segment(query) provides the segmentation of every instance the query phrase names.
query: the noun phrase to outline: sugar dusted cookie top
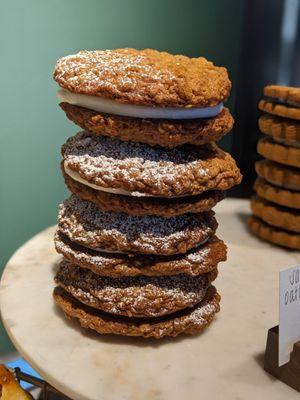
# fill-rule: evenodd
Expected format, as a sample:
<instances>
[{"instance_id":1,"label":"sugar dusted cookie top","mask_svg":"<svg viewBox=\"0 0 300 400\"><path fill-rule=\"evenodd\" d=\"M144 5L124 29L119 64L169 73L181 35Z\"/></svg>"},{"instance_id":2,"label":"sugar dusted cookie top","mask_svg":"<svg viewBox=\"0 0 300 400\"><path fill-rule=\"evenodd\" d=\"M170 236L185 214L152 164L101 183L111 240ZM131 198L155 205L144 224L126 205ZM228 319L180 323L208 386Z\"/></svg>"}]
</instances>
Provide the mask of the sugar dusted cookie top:
<instances>
[{"instance_id":1,"label":"sugar dusted cookie top","mask_svg":"<svg viewBox=\"0 0 300 400\"><path fill-rule=\"evenodd\" d=\"M202 57L196 58L191 58L181 55L175 55L150 49L140 50L127 48L123 49L88 51L82 51L77 54L61 58L56 64L54 72L54 79L62 88L75 93L98 96L116 100L122 103L141 105L165 107L212 107L224 101L228 98L231 87L226 68L216 66Z\"/></svg>"}]
</instances>

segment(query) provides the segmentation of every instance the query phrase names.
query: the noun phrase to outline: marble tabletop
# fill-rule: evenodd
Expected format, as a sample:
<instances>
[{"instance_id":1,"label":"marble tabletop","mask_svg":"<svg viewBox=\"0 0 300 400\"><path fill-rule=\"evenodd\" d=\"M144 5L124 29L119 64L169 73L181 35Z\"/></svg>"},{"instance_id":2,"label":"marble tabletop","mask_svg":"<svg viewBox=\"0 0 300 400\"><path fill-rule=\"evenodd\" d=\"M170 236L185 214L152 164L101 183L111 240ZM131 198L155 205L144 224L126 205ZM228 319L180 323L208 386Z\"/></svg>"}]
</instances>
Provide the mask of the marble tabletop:
<instances>
[{"instance_id":1,"label":"marble tabletop","mask_svg":"<svg viewBox=\"0 0 300 400\"><path fill-rule=\"evenodd\" d=\"M299 399L298 393L266 373L262 367L267 330L278 323L278 273L280 269L293 266L300 262L300 254L269 245L249 235L246 226L246 220L249 210L248 201L227 199L219 204L216 208L219 225L218 235L227 242L229 248L228 261L220 265L220 272L216 285L222 296L222 309L215 321L204 333L194 337L181 336L175 339L155 340L102 336L80 329L76 323L66 320L55 306L51 296L54 274L60 257L55 253L52 240L54 227L47 229L33 238L18 250L7 264L1 281L0 296L2 319L11 340L22 355L48 382L73 399L104 400L197 400L201 398L213 400L258 400L262 399L285 400Z\"/></svg>"}]
</instances>

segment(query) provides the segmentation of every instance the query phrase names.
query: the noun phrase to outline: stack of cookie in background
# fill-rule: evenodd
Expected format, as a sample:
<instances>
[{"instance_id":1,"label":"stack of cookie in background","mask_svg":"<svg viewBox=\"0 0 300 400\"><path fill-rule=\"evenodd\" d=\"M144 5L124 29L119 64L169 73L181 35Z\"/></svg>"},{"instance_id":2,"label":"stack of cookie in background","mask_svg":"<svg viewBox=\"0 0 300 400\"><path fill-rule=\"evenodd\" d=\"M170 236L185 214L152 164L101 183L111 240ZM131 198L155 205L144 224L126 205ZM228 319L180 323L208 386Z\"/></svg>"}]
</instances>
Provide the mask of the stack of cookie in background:
<instances>
[{"instance_id":1,"label":"stack of cookie in background","mask_svg":"<svg viewBox=\"0 0 300 400\"><path fill-rule=\"evenodd\" d=\"M224 191L241 181L241 176L234 160L214 143L231 130L234 120L222 103L227 99L231 86L225 68L217 67L203 58L189 58L151 50L120 49L111 51L85 51L60 59L55 67L54 78L61 87L59 94L62 108L70 119L84 130L68 140L62 147L62 170L66 184L72 194L60 207L55 243L56 250L64 256L55 279L57 286L54 291L54 299L68 317L78 319L82 326L103 333L150 337L176 336L181 333L195 334L208 325L219 310L220 297L212 284L217 275L217 264L226 259L226 245L215 235L217 224L212 209L224 196Z\"/></svg>"},{"instance_id":2,"label":"stack of cookie in background","mask_svg":"<svg viewBox=\"0 0 300 400\"><path fill-rule=\"evenodd\" d=\"M300 88L286 87L274 85L265 86L264 93L266 97L259 102L259 109L265 112L259 119L259 128L266 136L258 141L258 153L266 158L257 162L255 167L258 176L254 188L257 194L251 200L251 205L254 216L249 219L249 226L253 233L260 237L273 243L293 249L300 249Z\"/></svg>"}]
</instances>

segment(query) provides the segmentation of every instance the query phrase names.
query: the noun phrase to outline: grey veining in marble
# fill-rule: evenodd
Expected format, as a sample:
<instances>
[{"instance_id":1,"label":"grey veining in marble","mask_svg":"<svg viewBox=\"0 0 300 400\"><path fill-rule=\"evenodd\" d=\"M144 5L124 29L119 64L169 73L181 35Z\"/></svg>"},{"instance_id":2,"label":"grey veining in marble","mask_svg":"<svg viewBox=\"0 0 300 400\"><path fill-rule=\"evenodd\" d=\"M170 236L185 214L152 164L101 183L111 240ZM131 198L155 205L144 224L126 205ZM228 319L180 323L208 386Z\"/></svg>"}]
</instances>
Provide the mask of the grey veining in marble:
<instances>
[{"instance_id":1,"label":"grey veining in marble","mask_svg":"<svg viewBox=\"0 0 300 400\"><path fill-rule=\"evenodd\" d=\"M252 400L269 399L276 400L299 399L299 394L263 371L262 362L267 330L278 323L278 270L295 265L300 261L299 253L283 250L263 242L249 235L246 228L246 217L249 213L248 202L228 199L219 204L216 210L219 223L218 235L227 242L229 248L228 261L220 265L220 273L216 285L222 296L222 309L215 321L203 334L195 337L181 337L159 341L108 336L100 336L80 329L77 324L66 320L55 306L52 299L53 277L56 265L60 257L55 253L52 239L54 228L49 228L35 237L16 252L7 265L1 282L0 301L3 321L10 337L21 354L53 385L73 399L104 400L196 400L200 398L214 400Z\"/></svg>"}]
</instances>

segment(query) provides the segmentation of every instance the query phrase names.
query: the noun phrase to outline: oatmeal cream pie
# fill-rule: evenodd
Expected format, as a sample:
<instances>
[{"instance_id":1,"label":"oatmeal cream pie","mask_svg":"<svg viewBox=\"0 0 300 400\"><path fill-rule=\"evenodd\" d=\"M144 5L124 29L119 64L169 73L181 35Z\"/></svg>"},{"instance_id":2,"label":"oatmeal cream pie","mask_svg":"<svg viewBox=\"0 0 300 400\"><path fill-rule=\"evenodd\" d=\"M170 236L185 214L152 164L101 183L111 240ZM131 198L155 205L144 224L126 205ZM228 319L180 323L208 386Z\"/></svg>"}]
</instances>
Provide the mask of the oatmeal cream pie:
<instances>
[{"instance_id":1,"label":"oatmeal cream pie","mask_svg":"<svg viewBox=\"0 0 300 400\"><path fill-rule=\"evenodd\" d=\"M219 303L221 298L212 285L207 291L204 299L192 308L188 308L169 315L155 318L138 318L122 316L118 316L103 312L92 307L87 306L77 300L60 287L55 287L53 295L55 301L67 317L77 319L82 327L91 329L101 334L117 334L125 336L141 336L147 338L152 337L158 339L168 336L174 337L182 333L194 335L200 332L210 324L216 314L220 309Z\"/></svg>"},{"instance_id":2,"label":"oatmeal cream pie","mask_svg":"<svg viewBox=\"0 0 300 400\"><path fill-rule=\"evenodd\" d=\"M287 231L270 225L266 223L259 218L252 216L248 222L250 230L256 235L260 238L278 245L292 249L300 250L300 234L298 233Z\"/></svg>"},{"instance_id":3,"label":"oatmeal cream pie","mask_svg":"<svg viewBox=\"0 0 300 400\"><path fill-rule=\"evenodd\" d=\"M139 196L176 197L194 195L199 194L207 190L226 190L241 181L241 174L235 162L229 154L223 151L213 143L198 147L194 146L187 146L177 149L165 149L151 147L145 144L121 141L101 136L97 136L87 132L81 132L72 137L62 146L63 164L65 173L75 180L94 189L116 194Z\"/></svg>"},{"instance_id":4,"label":"oatmeal cream pie","mask_svg":"<svg viewBox=\"0 0 300 400\"><path fill-rule=\"evenodd\" d=\"M59 95L61 101L104 113L143 118L177 119L211 117L216 116L222 109L222 104L229 96L231 85L226 68L215 66L204 58L191 58L181 55L172 55L168 53L150 49L140 50L126 48L124 49L89 51L82 51L76 54L61 58L56 64L54 72L54 78L61 88Z\"/></svg>"},{"instance_id":5,"label":"oatmeal cream pie","mask_svg":"<svg viewBox=\"0 0 300 400\"><path fill-rule=\"evenodd\" d=\"M282 206L298 209L300 209L300 191L294 191L276 186L271 184L262 178L257 178L254 185L254 189L259 196L265 199L273 202Z\"/></svg>"},{"instance_id":6,"label":"oatmeal cream pie","mask_svg":"<svg viewBox=\"0 0 300 400\"><path fill-rule=\"evenodd\" d=\"M87 269L79 267L66 261L62 261L55 277L55 282L79 301L87 305L105 312L117 315L125 315L129 317L156 317L172 313L185 308L192 307L204 299L207 290L211 283L217 276L217 271L216 269L209 273L193 277L186 275L180 275L153 277L137 276L139 277L126 277L114 278L98 275Z\"/></svg>"},{"instance_id":7,"label":"oatmeal cream pie","mask_svg":"<svg viewBox=\"0 0 300 400\"><path fill-rule=\"evenodd\" d=\"M254 215L258 217L265 222L270 225L274 226L290 231L300 233L300 211L293 209L280 206L261 198L258 196L253 196L251 199L251 207Z\"/></svg>"},{"instance_id":8,"label":"oatmeal cream pie","mask_svg":"<svg viewBox=\"0 0 300 400\"><path fill-rule=\"evenodd\" d=\"M263 178L270 183L274 185L279 186L283 189L288 189L296 191L300 191L300 170L296 168L287 166L268 160L261 160L255 163L255 168L257 173L259 177ZM300 196L298 200L300 204Z\"/></svg>"},{"instance_id":9,"label":"oatmeal cream pie","mask_svg":"<svg viewBox=\"0 0 300 400\"><path fill-rule=\"evenodd\" d=\"M66 185L71 192L81 198L95 203L102 211L107 212L113 211L116 212L125 212L126 214L139 216L146 215L156 215L166 217L170 217L190 213L195 213L209 211L220 201L224 199L225 195L225 191L213 190L207 191L198 195L171 198L147 197L129 196L114 194L95 189L71 178L70 176L65 173L62 162L62 171Z\"/></svg>"},{"instance_id":10,"label":"oatmeal cream pie","mask_svg":"<svg viewBox=\"0 0 300 400\"><path fill-rule=\"evenodd\" d=\"M228 109L224 108L215 118L182 119L176 120L125 117L111 114L107 114L95 111L82 107L63 102L59 105L64 111L69 119L86 131L92 132L93 134L114 137L124 141L131 141L145 143L151 145L159 145L163 147L172 148L186 144L201 145L214 141L218 141L233 128L233 119Z\"/></svg>"},{"instance_id":11,"label":"oatmeal cream pie","mask_svg":"<svg viewBox=\"0 0 300 400\"><path fill-rule=\"evenodd\" d=\"M137 276L158 276L183 274L193 276L197 276L214 270L220 262L226 261L226 246L223 241L214 236L204 244L181 255L165 256L138 255L116 254L105 253L89 249L69 240L65 235L57 230L54 241L57 252L63 255L66 260L83 268L86 268L99 275L114 277Z\"/></svg>"},{"instance_id":12,"label":"oatmeal cream pie","mask_svg":"<svg viewBox=\"0 0 300 400\"><path fill-rule=\"evenodd\" d=\"M300 148L296 147L291 147L280 144L269 138L263 138L258 141L257 150L259 154L266 158L276 162L295 167L300 167Z\"/></svg>"},{"instance_id":13,"label":"oatmeal cream pie","mask_svg":"<svg viewBox=\"0 0 300 400\"><path fill-rule=\"evenodd\" d=\"M130 216L124 213L104 213L93 203L83 200L73 194L69 199L65 200L60 206L58 220L58 229L72 241L85 247L106 252L142 253L147 254L163 255L182 254L208 240L216 232L217 224L212 211L204 213L193 214L189 214L168 218L164 218L156 216Z\"/></svg>"},{"instance_id":14,"label":"oatmeal cream pie","mask_svg":"<svg viewBox=\"0 0 300 400\"><path fill-rule=\"evenodd\" d=\"M268 114L265 114L260 117L258 122L260 130L265 134L270 136L276 141L283 144L291 146L300 147L300 122L294 121L290 121L292 120L273 116Z\"/></svg>"}]
</instances>

